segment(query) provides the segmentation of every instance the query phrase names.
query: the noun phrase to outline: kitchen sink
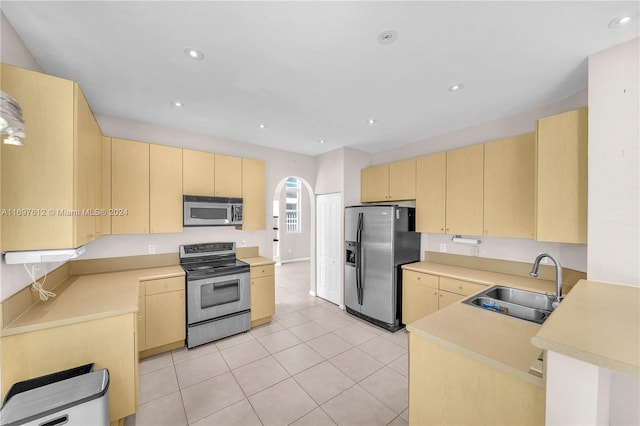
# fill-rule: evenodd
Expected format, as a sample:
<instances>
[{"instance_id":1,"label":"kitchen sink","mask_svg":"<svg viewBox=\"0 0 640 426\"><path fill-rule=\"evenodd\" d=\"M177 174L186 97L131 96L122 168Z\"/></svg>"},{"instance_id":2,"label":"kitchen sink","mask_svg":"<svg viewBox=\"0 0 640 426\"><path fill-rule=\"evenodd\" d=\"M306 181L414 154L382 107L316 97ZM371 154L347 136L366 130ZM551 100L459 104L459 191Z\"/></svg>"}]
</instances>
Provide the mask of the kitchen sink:
<instances>
[{"instance_id":1,"label":"kitchen sink","mask_svg":"<svg viewBox=\"0 0 640 426\"><path fill-rule=\"evenodd\" d=\"M494 286L463 301L463 303L480 308L505 315L541 324L546 320L554 309L552 305L553 299L545 294L501 286Z\"/></svg>"}]
</instances>

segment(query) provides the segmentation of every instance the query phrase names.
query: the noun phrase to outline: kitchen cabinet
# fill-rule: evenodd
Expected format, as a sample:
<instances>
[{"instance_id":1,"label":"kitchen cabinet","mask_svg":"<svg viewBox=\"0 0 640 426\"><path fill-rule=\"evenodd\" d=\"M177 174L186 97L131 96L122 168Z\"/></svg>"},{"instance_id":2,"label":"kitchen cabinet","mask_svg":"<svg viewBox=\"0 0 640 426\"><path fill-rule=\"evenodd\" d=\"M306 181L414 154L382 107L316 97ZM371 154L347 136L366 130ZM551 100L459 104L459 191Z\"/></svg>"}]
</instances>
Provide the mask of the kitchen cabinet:
<instances>
[{"instance_id":1,"label":"kitchen cabinet","mask_svg":"<svg viewBox=\"0 0 640 426\"><path fill-rule=\"evenodd\" d=\"M173 147L151 144L149 155L150 174L149 187L149 209L150 215L149 220L151 233L163 233L182 232L182 217L183 209L182 192L183 188L182 181L182 149Z\"/></svg>"},{"instance_id":2,"label":"kitchen cabinet","mask_svg":"<svg viewBox=\"0 0 640 426\"><path fill-rule=\"evenodd\" d=\"M183 194L188 195L214 196L227 197L242 197L242 158L219 154L183 149Z\"/></svg>"},{"instance_id":3,"label":"kitchen cabinet","mask_svg":"<svg viewBox=\"0 0 640 426\"><path fill-rule=\"evenodd\" d=\"M161 279L142 281L140 285L144 285L144 306L143 310L144 334L144 352L139 346L142 356L146 356L183 346L186 332L185 283L184 277L172 277Z\"/></svg>"},{"instance_id":4,"label":"kitchen cabinet","mask_svg":"<svg viewBox=\"0 0 640 426\"><path fill-rule=\"evenodd\" d=\"M214 173L215 196L224 197L242 197L242 158L227 155L215 154L214 157L215 162Z\"/></svg>"},{"instance_id":5,"label":"kitchen cabinet","mask_svg":"<svg viewBox=\"0 0 640 426\"><path fill-rule=\"evenodd\" d=\"M403 270L403 286L402 323L407 324L415 321L438 310L438 291L439 285L437 276L407 270Z\"/></svg>"},{"instance_id":6,"label":"kitchen cabinet","mask_svg":"<svg viewBox=\"0 0 640 426\"><path fill-rule=\"evenodd\" d=\"M243 219L242 230L262 230L266 229L266 165L264 161L244 158L242 160L242 187L243 209Z\"/></svg>"},{"instance_id":7,"label":"kitchen cabinet","mask_svg":"<svg viewBox=\"0 0 640 426\"><path fill-rule=\"evenodd\" d=\"M361 170L361 202L370 202L412 200L416 198L416 159L409 159L367 168Z\"/></svg>"},{"instance_id":8,"label":"kitchen cabinet","mask_svg":"<svg viewBox=\"0 0 640 426\"><path fill-rule=\"evenodd\" d=\"M486 289L486 285L475 283L404 269L403 270L403 306L402 319L404 324L408 324L447 306L464 299L468 296Z\"/></svg>"},{"instance_id":9,"label":"kitchen cabinet","mask_svg":"<svg viewBox=\"0 0 640 426\"><path fill-rule=\"evenodd\" d=\"M140 234L149 232L149 178L150 174L149 157L149 144L121 139L112 138L112 234Z\"/></svg>"},{"instance_id":10,"label":"kitchen cabinet","mask_svg":"<svg viewBox=\"0 0 640 426\"><path fill-rule=\"evenodd\" d=\"M540 425L545 423L545 393L544 388L527 381L512 373L507 373L482 361L470 351L465 354L411 331L409 338L409 407L410 405L409 423L413 425L454 425L471 424Z\"/></svg>"},{"instance_id":11,"label":"kitchen cabinet","mask_svg":"<svg viewBox=\"0 0 640 426\"><path fill-rule=\"evenodd\" d=\"M483 188L484 148L482 144L467 147L446 152L447 161L446 170L446 233L466 235L483 235Z\"/></svg>"},{"instance_id":12,"label":"kitchen cabinet","mask_svg":"<svg viewBox=\"0 0 640 426\"><path fill-rule=\"evenodd\" d=\"M445 152L434 154L416 158L416 232L439 233L444 233L446 220L445 210L446 202L446 164L447 156Z\"/></svg>"},{"instance_id":13,"label":"kitchen cabinet","mask_svg":"<svg viewBox=\"0 0 640 426\"><path fill-rule=\"evenodd\" d=\"M587 108L579 109L539 119L537 123L535 206L536 240L542 241L587 244L587 161L588 115Z\"/></svg>"},{"instance_id":14,"label":"kitchen cabinet","mask_svg":"<svg viewBox=\"0 0 640 426\"><path fill-rule=\"evenodd\" d=\"M102 166L101 164L102 177L101 181L102 187L102 198L101 209L103 210L101 215L98 219L101 223L101 225L95 225L100 227L101 231L101 235L107 235L111 234L111 217L108 213L111 208L111 194L112 190L111 183L111 138L103 136L102 141Z\"/></svg>"},{"instance_id":15,"label":"kitchen cabinet","mask_svg":"<svg viewBox=\"0 0 640 426\"><path fill-rule=\"evenodd\" d=\"M100 145L102 136L98 125L77 83L71 81L8 65L1 64L1 88L21 104L26 127L23 147L2 144L1 187L1 203L3 211L2 230L2 250L6 251L78 247L96 238L96 218L95 209L100 207L101 195L98 185L101 169L98 165L101 155Z\"/></svg>"},{"instance_id":16,"label":"kitchen cabinet","mask_svg":"<svg viewBox=\"0 0 640 426\"><path fill-rule=\"evenodd\" d=\"M197 151L187 149L183 149L182 159L183 163L182 169L183 177L183 194L188 195L215 196L215 190L214 185L215 179L215 175L214 171L215 165L215 157L213 153Z\"/></svg>"},{"instance_id":17,"label":"kitchen cabinet","mask_svg":"<svg viewBox=\"0 0 640 426\"><path fill-rule=\"evenodd\" d=\"M113 422L135 413L138 407L137 394L137 364L135 331L136 327L135 312L22 333L2 337L2 393L5 394L13 383L94 362L96 369L108 368L110 374L109 395L109 406L110 418Z\"/></svg>"},{"instance_id":18,"label":"kitchen cabinet","mask_svg":"<svg viewBox=\"0 0 640 426\"><path fill-rule=\"evenodd\" d=\"M271 317L275 314L275 277L274 264L269 264L260 266L252 266L250 270L251 289L250 293L251 301L251 327L271 321Z\"/></svg>"},{"instance_id":19,"label":"kitchen cabinet","mask_svg":"<svg viewBox=\"0 0 640 426\"><path fill-rule=\"evenodd\" d=\"M529 133L486 143L484 145L484 235L501 237L534 238L534 209L535 145L535 133Z\"/></svg>"}]
</instances>

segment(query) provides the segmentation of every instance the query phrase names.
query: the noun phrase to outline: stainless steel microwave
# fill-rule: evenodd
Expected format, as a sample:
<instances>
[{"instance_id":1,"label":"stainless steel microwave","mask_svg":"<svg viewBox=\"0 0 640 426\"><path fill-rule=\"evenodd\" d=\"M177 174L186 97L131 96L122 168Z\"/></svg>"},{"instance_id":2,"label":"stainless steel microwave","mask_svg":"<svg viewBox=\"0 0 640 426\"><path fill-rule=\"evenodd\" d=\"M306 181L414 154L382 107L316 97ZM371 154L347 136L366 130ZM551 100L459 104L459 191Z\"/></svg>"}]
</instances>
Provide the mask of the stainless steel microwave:
<instances>
[{"instance_id":1,"label":"stainless steel microwave","mask_svg":"<svg viewBox=\"0 0 640 426\"><path fill-rule=\"evenodd\" d=\"M192 226L231 226L242 225L243 211L242 198L232 198L185 195L183 197L183 226L187 227Z\"/></svg>"}]
</instances>

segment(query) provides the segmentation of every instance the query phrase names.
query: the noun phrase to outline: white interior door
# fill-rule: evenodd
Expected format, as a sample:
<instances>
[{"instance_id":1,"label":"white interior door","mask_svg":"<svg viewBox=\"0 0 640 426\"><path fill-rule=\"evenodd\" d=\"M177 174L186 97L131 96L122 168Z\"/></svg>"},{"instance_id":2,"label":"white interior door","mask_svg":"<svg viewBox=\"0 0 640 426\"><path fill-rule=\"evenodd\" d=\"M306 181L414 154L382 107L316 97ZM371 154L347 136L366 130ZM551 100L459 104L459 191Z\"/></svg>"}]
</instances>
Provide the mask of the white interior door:
<instances>
[{"instance_id":1,"label":"white interior door","mask_svg":"<svg viewBox=\"0 0 640 426\"><path fill-rule=\"evenodd\" d=\"M338 305L341 305L341 276L340 272L342 267L340 260L342 233L341 235L342 211L341 193L318 195L316 199L316 230L317 234L316 247L317 266L316 271L316 295Z\"/></svg>"}]
</instances>

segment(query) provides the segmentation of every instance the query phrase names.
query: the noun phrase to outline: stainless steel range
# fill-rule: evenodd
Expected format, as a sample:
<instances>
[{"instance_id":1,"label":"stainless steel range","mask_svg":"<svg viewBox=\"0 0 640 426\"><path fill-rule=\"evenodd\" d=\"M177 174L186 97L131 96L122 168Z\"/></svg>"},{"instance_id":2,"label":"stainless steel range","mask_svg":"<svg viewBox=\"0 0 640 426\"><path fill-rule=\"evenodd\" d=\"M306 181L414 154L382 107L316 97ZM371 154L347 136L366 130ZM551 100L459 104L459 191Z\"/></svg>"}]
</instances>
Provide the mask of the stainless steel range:
<instances>
[{"instance_id":1,"label":"stainless steel range","mask_svg":"<svg viewBox=\"0 0 640 426\"><path fill-rule=\"evenodd\" d=\"M186 273L187 298L186 303L187 321L187 347L190 348L242 332L250 330L250 265L236 259L235 242L222 242L220 243L204 243L180 246L180 264Z\"/></svg>"}]
</instances>

